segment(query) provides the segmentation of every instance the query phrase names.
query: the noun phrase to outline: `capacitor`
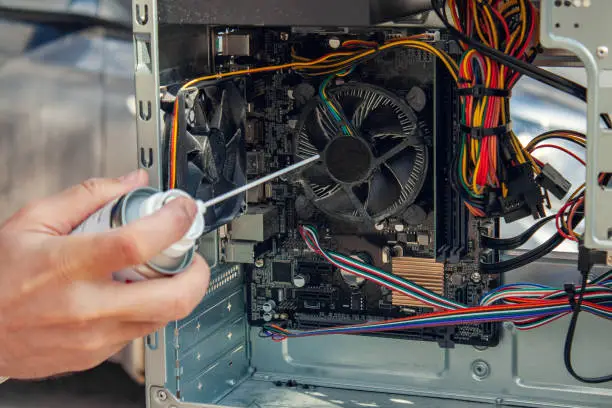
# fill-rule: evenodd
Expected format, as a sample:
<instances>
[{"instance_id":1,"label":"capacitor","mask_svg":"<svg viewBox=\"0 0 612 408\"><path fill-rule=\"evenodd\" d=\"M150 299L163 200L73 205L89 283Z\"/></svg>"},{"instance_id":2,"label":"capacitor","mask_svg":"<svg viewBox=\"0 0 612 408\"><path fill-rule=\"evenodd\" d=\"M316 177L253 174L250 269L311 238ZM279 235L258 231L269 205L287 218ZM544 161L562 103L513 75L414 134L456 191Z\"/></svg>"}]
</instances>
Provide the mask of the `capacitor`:
<instances>
[{"instance_id":1,"label":"capacitor","mask_svg":"<svg viewBox=\"0 0 612 408\"><path fill-rule=\"evenodd\" d=\"M381 256L383 265L384 264L390 264L391 262L392 255L391 250L389 247L384 247L383 246Z\"/></svg>"},{"instance_id":2,"label":"capacitor","mask_svg":"<svg viewBox=\"0 0 612 408\"><path fill-rule=\"evenodd\" d=\"M270 299L271 300L266 301L262 306L262 310L266 313L270 313L274 310L276 306L276 302L275 301Z\"/></svg>"},{"instance_id":3,"label":"capacitor","mask_svg":"<svg viewBox=\"0 0 612 408\"><path fill-rule=\"evenodd\" d=\"M282 289L278 289L277 292L277 296L279 303L282 303L284 299L284 290Z\"/></svg>"},{"instance_id":4,"label":"capacitor","mask_svg":"<svg viewBox=\"0 0 612 408\"><path fill-rule=\"evenodd\" d=\"M308 282L308 276L306 275L298 274L293 276L292 281L294 286L298 288L302 288L306 286Z\"/></svg>"}]
</instances>

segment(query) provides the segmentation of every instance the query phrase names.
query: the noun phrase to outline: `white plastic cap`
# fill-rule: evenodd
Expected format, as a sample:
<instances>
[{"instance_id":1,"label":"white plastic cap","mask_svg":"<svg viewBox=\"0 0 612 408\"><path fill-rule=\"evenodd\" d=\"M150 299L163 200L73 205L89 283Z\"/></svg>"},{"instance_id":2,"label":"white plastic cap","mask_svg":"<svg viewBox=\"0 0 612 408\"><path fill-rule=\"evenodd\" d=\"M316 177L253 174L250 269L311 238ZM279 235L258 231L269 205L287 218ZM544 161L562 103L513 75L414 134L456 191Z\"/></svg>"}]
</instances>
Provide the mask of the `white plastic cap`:
<instances>
[{"instance_id":1,"label":"white plastic cap","mask_svg":"<svg viewBox=\"0 0 612 408\"><path fill-rule=\"evenodd\" d=\"M174 258L178 258L189 252L194 246L197 240L204 232L205 227L204 214L206 210L204 203L198 200L197 202L199 210L190 229L184 237L163 252L164 255ZM171 190L166 192L161 192L153 195L142 203L140 209L140 216L143 217L149 216L158 211L166 204L178 198L183 197L193 199L189 194L180 190Z\"/></svg>"}]
</instances>

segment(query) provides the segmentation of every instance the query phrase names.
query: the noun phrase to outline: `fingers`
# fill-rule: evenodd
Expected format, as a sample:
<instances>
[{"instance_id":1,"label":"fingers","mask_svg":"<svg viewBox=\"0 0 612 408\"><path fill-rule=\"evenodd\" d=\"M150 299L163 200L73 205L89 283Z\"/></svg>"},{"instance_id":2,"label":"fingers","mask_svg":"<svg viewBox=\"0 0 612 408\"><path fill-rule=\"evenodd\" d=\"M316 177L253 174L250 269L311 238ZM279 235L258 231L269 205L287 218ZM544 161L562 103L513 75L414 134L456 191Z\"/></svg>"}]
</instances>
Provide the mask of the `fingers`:
<instances>
[{"instance_id":1,"label":"fingers","mask_svg":"<svg viewBox=\"0 0 612 408\"><path fill-rule=\"evenodd\" d=\"M140 219L120 228L105 233L77 235L62 238L58 250L52 252L52 265L58 265L58 277L62 277L70 281L98 276L110 277L112 273L127 267L146 264L151 259L165 250L185 236L192 224L198 210L194 200L180 198L169 203L153 215Z\"/></svg>"},{"instance_id":2,"label":"fingers","mask_svg":"<svg viewBox=\"0 0 612 408\"><path fill-rule=\"evenodd\" d=\"M90 215L114 199L139 187L147 185L148 181L148 176L146 172L140 170L118 179L91 179L54 196L39 201L27 207L18 213L10 222L17 223L21 226L40 227L42 231L57 235L67 235Z\"/></svg>"},{"instance_id":3,"label":"fingers","mask_svg":"<svg viewBox=\"0 0 612 408\"><path fill-rule=\"evenodd\" d=\"M208 289L210 278L210 270L207 264L200 256L196 256L190 269L171 278L152 280L125 285L121 284L113 285L114 311L116 317L124 321L143 322L160 322L164 323L185 318L198 306Z\"/></svg>"}]
</instances>

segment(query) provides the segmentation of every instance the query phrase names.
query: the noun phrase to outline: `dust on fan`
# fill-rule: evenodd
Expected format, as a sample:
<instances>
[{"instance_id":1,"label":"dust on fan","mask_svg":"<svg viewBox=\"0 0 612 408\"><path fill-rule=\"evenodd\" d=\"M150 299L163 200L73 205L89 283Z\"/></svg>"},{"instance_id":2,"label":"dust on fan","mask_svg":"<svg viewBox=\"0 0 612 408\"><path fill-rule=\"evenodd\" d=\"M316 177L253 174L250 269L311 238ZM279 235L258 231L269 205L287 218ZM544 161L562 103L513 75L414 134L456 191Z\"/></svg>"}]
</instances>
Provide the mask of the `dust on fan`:
<instances>
[{"instance_id":1,"label":"dust on fan","mask_svg":"<svg viewBox=\"0 0 612 408\"><path fill-rule=\"evenodd\" d=\"M204 201L211 199L246 184L246 159L244 133L245 133L246 103L234 81L225 81L201 89L193 101L189 123L180 127L186 129L183 135L179 135L179 142L177 146L177 187ZM229 222L241 213L245 206L245 195L240 195L211 208L206 215L206 230L211 231Z\"/></svg>"},{"instance_id":2,"label":"dust on fan","mask_svg":"<svg viewBox=\"0 0 612 408\"><path fill-rule=\"evenodd\" d=\"M334 106L339 107L345 122L349 123L354 132L354 136L347 136L341 129L342 124L333 117L324 101L319 96L306 106L297 128L296 153L300 159L321 153L323 161L301 172L301 181L306 193L316 206L331 217L351 222L371 221L375 223L398 213L414 202L423 187L428 167L429 153L417 126L417 118L411 108L395 95L379 87L367 84L348 83L327 91Z\"/></svg>"}]
</instances>

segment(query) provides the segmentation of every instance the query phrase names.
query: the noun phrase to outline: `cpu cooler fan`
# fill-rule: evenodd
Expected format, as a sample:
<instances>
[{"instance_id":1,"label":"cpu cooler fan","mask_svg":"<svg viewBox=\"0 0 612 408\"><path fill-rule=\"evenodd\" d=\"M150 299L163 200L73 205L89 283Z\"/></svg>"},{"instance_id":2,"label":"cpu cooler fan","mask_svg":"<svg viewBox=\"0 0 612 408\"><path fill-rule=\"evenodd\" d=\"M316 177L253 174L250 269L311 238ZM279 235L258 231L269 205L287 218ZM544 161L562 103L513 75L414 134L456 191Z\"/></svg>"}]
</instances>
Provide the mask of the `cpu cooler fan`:
<instances>
[{"instance_id":1,"label":"cpu cooler fan","mask_svg":"<svg viewBox=\"0 0 612 408\"><path fill-rule=\"evenodd\" d=\"M354 135L348 136L325 102L319 97L314 98L304 109L297 128L296 153L300 159L321 153L323 161L301 172L301 182L307 195L320 210L332 217L343 221L376 223L397 214L413 203L422 189L428 169L429 153L417 125L417 119L411 108L395 95L377 86L358 83L348 83L329 90L328 94L331 101L340 111L344 121L350 123Z\"/></svg>"},{"instance_id":2,"label":"cpu cooler fan","mask_svg":"<svg viewBox=\"0 0 612 408\"><path fill-rule=\"evenodd\" d=\"M246 103L235 83L231 81L226 81L201 89L185 115L180 122L186 122L185 117L189 118L189 123L182 123L178 129L184 129L179 136L177 147L177 177L176 188L182 189L194 196L205 201L218 196L246 184L246 158L244 137L246 113ZM240 214L245 205L245 195L239 195L209 209L206 215L206 230L210 231L228 223Z\"/></svg>"}]
</instances>

